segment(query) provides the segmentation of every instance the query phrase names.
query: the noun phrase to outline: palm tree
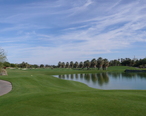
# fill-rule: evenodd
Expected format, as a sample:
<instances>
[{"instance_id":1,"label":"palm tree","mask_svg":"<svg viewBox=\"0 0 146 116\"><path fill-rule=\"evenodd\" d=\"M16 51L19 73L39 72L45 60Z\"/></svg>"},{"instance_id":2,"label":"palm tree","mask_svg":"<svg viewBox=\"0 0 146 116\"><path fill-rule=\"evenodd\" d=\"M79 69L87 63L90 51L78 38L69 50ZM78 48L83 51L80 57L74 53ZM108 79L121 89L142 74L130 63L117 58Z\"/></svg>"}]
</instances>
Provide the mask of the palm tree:
<instances>
[{"instance_id":1,"label":"palm tree","mask_svg":"<svg viewBox=\"0 0 146 116\"><path fill-rule=\"evenodd\" d=\"M82 62L80 62L79 65L80 68L83 68L84 67L84 63Z\"/></svg>"},{"instance_id":2,"label":"palm tree","mask_svg":"<svg viewBox=\"0 0 146 116\"><path fill-rule=\"evenodd\" d=\"M99 57L97 60L97 64L98 70L102 69L103 63L104 63L102 57Z\"/></svg>"},{"instance_id":3,"label":"palm tree","mask_svg":"<svg viewBox=\"0 0 146 116\"><path fill-rule=\"evenodd\" d=\"M50 67L47 63L45 66L45 68L49 68Z\"/></svg>"},{"instance_id":4,"label":"palm tree","mask_svg":"<svg viewBox=\"0 0 146 116\"><path fill-rule=\"evenodd\" d=\"M69 62L66 63L66 68L69 68Z\"/></svg>"},{"instance_id":5,"label":"palm tree","mask_svg":"<svg viewBox=\"0 0 146 116\"><path fill-rule=\"evenodd\" d=\"M73 67L74 64L72 60L70 63L70 68L74 68Z\"/></svg>"},{"instance_id":6,"label":"palm tree","mask_svg":"<svg viewBox=\"0 0 146 116\"><path fill-rule=\"evenodd\" d=\"M62 68L65 68L65 64L66 63L62 62Z\"/></svg>"},{"instance_id":7,"label":"palm tree","mask_svg":"<svg viewBox=\"0 0 146 116\"><path fill-rule=\"evenodd\" d=\"M62 64L59 60L58 67L61 68L62 66Z\"/></svg>"},{"instance_id":8,"label":"palm tree","mask_svg":"<svg viewBox=\"0 0 146 116\"><path fill-rule=\"evenodd\" d=\"M91 66L95 68L96 68L97 64L97 60L95 58L91 60Z\"/></svg>"},{"instance_id":9,"label":"palm tree","mask_svg":"<svg viewBox=\"0 0 146 116\"><path fill-rule=\"evenodd\" d=\"M74 65L75 65L75 68L78 68L78 62L76 61Z\"/></svg>"},{"instance_id":10,"label":"palm tree","mask_svg":"<svg viewBox=\"0 0 146 116\"><path fill-rule=\"evenodd\" d=\"M107 70L107 68L109 65L109 61L107 59L103 59L104 63L103 64L103 70Z\"/></svg>"},{"instance_id":11,"label":"palm tree","mask_svg":"<svg viewBox=\"0 0 146 116\"><path fill-rule=\"evenodd\" d=\"M89 60L85 60L87 61L84 61L84 66L88 69L90 69L91 62Z\"/></svg>"},{"instance_id":12,"label":"palm tree","mask_svg":"<svg viewBox=\"0 0 146 116\"><path fill-rule=\"evenodd\" d=\"M29 66L30 65L26 62L22 62L20 65L21 68L28 68Z\"/></svg>"}]
</instances>

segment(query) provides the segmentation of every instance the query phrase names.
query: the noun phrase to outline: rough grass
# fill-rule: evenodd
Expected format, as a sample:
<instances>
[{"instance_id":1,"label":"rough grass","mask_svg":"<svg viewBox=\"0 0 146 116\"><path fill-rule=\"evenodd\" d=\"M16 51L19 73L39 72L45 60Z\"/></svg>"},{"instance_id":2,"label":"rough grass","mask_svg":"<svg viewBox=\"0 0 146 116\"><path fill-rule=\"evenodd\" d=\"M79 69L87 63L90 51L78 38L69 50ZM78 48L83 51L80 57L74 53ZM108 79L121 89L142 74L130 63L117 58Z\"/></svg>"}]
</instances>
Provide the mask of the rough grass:
<instances>
[{"instance_id":1,"label":"rough grass","mask_svg":"<svg viewBox=\"0 0 146 116\"><path fill-rule=\"evenodd\" d=\"M0 116L130 116L128 115L135 116L144 116L146 113L146 91L142 90L100 90L91 88L84 84L77 82L59 79L50 75L70 73L83 73L100 72L94 69L90 70L82 70L60 69L41 69L25 70L21 70L15 69L17 70L8 70L8 76L1 76L0 79L6 80L11 82L13 86L13 90L9 93L3 96L0 96ZM111 67L106 71L113 71L118 72L123 71L130 67Z\"/></svg>"}]
</instances>

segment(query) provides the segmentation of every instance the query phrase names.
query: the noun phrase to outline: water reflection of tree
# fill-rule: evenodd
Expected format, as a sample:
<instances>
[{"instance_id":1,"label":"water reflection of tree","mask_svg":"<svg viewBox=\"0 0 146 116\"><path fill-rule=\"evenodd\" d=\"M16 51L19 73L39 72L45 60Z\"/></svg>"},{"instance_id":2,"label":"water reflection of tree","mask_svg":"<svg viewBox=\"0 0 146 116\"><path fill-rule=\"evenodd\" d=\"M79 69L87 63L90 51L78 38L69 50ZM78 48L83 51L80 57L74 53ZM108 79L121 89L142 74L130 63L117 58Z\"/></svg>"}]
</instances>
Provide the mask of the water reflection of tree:
<instances>
[{"instance_id":1,"label":"water reflection of tree","mask_svg":"<svg viewBox=\"0 0 146 116\"><path fill-rule=\"evenodd\" d=\"M85 74L84 77L85 80L89 82L90 80L90 74Z\"/></svg>"},{"instance_id":2,"label":"water reflection of tree","mask_svg":"<svg viewBox=\"0 0 146 116\"><path fill-rule=\"evenodd\" d=\"M146 79L146 73L141 73L137 72L139 73L121 73L123 78L141 78L142 80L142 78Z\"/></svg>"},{"instance_id":3,"label":"water reflection of tree","mask_svg":"<svg viewBox=\"0 0 146 116\"><path fill-rule=\"evenodd\" d=\"M102 73L104 80L105 83L108 83L109 82L109 78L107 74L108 73Z\"/></svg>"},{"instance_id":4,"label":"water reflection of tree","mask_svg":"<svg viewBox=\"0 0 146 116\"><path fill-rule=\"evenodd\" d=\"M98 79L98 83L101 87L104 83L108 83L109 82L109 78L107 74L108 73L98 73L97 75Z\"/></svg>"},{"instance_id":5,"label":"water reflection of tree","mask_svg":"<svg viewBox=\"0 0 146 116\"><path fill-rule=\"evenodd\" d=\"M121 78L125 78L129 79L136 78L146 79L146 73L140 72L136 72L138 73L134 72L133 73L131 72L129 73L108 73L109 76L113 78L119 78L117 77Z\"/></svg>"},{"instance_id":6,"label":"water reflection of tree","mask_svg":"<svg viewBox=\"0 0 146 116\"><path fill-rule=\"evenodd\" d=\"M66 79L69 79L69 76L71 80L76 79L77 80L79 78L86 80L88 82L92 81L93 83L97 83L98 81L98 84L102 86L104 83L108 83L109 82L109 78L107 74L108 73L96 73L98 74L94 73L92 74L86 73L88 74L73 74L67 75L69 74L63 75L59 75L59 78L65 79L66 76Z\"/></svg>"},{"instance_id":7,"label":"water reflection of tree","mask_svg":"<svg viewBox=\"0 0 146 116\"><path fill-rule=\"evenodd\" d=\"M80 74L80 75L81 80L84 76L84 74Z\"/></svg>"},{"instance_id":8,"label":"water reflection of tree","mask_svg":"<svg viewBox=\"0 0 146 116\"><path fill-rule=\"evenodd\" d=\"M69 74L66 74L67 79L69 79Z\"/></svg>"},{"instance_id":9,"label":"water reflection of tree","mask_svg":"<svg viewBox=\"0 0 146 116\"><path fill-rule=\"evenodd\" d=\"M62 75L62 78L65 79L65 75Z\"/></svg>"},{"instance_id":10,"label":"water reflection of tree","mask_svg":"<svg viewBox=\"0 0 146 116\"><path fill-rule=\"evenodd\" d=\"M58 77L62 79L66 78L65 77L65 75L59 75Z\"/></svg>"},{"instance_id":11,"label":"water reflection of tree","mask_svg":"<svg viewBox=\"0 0 146 116\"><path fill-rule=\"evenodd\" d=\"M123 79L125 78L130 79L137 78L146 79L146 73L95 73L91 74L87 73L88 74L81 73L83 74L70 74L62 75L58 75L59 78L66 79L74 80L74 78L77 82L78 78L79 78L83 80L87 80L85 81L90 82L91 82L96 84L97 82L99 86L103 86L101 85L109 83L109 76L113 78L123 78Z\"/></svg>"},{"instance_id":12,"label":"water reflection of tree","mask_svg":"<svg viewBox=\"0 0 146 116\"><path fill-rule=\"evenodd\" d=\"M71 79L75 78L74 77L73 73L72 75L71 73Z\"/></svg>"},{"instance_id":13,"label":"water reflection of tree","mask_svg":"<svg viewBox=\"0 0 146 116\"><path fill-rule=\"evenodd\" d=\"M91 79L93 83L97 83L95 82L98 81L96 73L92 74L91 75Z\"/></svg>"},{"instance_id":14,"label":"water reflection of tree","mask_svg":"<svg viewBox=\"0 0 146 116\"><path fill-rule=\"evenodd\" d=\"M121 73L123 79L124 78L132 78L137 76L137 74L135 73Z\"/></svg>"},{"instance_id":15,"label":"water reflection of tree","mask_svg":"<svg viewBox=\"0 0 146 116\"><path fill-rule=\"evenodd\" d=\"M60 78L62 78L62 75L57 76Z\"/></svg>"},{"instance_id":16,"label":"water reflection of tree","mask_svg":"<svg viewBox=\"0 0 146 116\"><path fill-rule=\"evenodd\" d=\"M78 79L78 74L75 74L75 78Z\"/></svg>"},{"instance_id":17,"label":"water reflection of tree","mask_svg":"<svg viewBox=\"0 0 146 116\"><path fill-rule=\"evenodd\" d=\"M107 74L113 77L113 78L117 78L120 77L121 73L109 73Z\"/></svg>"},{"instance_id":18,"label":"water reflection of tree","mask_svg":"<svg viewBox=\"0 0 146 116\"><path fill-rule=\"evenodd\" d=\"M146 79L146 73L137 73L138 77L142 79L142 78Z\"/></svg>"}]
</instances>

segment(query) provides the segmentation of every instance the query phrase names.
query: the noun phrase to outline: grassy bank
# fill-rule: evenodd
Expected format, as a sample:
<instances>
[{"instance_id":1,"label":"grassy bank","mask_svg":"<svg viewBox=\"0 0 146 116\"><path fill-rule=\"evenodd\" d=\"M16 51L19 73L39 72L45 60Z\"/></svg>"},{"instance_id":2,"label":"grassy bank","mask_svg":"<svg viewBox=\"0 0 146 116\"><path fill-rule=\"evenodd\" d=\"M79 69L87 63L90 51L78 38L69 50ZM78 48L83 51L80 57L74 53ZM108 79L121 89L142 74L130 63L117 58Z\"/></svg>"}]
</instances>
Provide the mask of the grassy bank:
<instances>
[{"instance_id":1,"label":"grassy bank","mask_svg":"<svg viewBox=\"0 0 146 116\"><path fill-rule=\"evenodd\" d=\"M100 90L91 88L84 84L77 82L64 80L52 77L52 75L58 74L77 73L82 73L101 72L94 69L90 70L83 70L61 69L43 69L25 70L21 70L16 69L12 70L8 70L8 76L1 76L0 79L6 80L11 82L13 86L13 90L9 93L3 96L0 96L0 116L130 116L128 115L135 116L144 116L146 113L146 91L130 90ZM109 67L107 71L114 72L122 72L126 69L132 69L129 67Z\"/></svg>"}]
</instances>

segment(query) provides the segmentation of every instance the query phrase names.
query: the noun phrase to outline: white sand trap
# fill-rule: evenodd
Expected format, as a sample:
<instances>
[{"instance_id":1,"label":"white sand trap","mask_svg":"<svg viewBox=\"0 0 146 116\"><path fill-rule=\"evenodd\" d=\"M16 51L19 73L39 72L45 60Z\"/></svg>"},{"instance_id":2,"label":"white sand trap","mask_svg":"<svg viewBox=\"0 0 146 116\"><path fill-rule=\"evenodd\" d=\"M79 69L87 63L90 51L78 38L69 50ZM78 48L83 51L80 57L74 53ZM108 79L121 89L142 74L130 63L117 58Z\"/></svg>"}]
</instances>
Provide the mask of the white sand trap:
<instances>
[{"instance_id":1,"label":"white sand trap","mask_svg":"<svg viewBox=\"0 0 146 116\"><path fill-rule=\"evenodd\" d=\"M5 94L6 94L12 90L12 84L10 82L2 80L0 80L0 96L4 95Z\"/></svg>"}]
</instances>

